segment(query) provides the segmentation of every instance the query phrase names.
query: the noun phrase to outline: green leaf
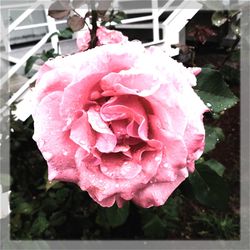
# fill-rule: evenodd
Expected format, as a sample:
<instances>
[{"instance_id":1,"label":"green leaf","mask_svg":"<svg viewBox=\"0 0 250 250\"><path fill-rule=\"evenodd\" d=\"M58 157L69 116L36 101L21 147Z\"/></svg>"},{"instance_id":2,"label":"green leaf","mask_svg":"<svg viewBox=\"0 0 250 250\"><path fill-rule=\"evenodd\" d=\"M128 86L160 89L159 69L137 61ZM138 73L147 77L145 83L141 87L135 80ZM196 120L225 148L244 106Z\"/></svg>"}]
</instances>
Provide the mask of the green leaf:
<instances>
[{"instance_id":1,"label":"green leaf","mask_svg":"<svg viewBox=\"0 0 250 250\"><path fill-rule=\"evenodd\" d=\"M39 58L38 56L31 56L27 61L25 67L24 72L25 70L25 74L27 74L32 68L34 64Z\"/></svg>"},{"instance_id":2,"label":"green leaf","mask_svg":"<svg viewBox=\"0 0 250 250\"><path fill-rule=\"evenodd\" d=\"M158 215L154 215L148 223L143 226L144 235L148 237L161 237L166 236L165 227L166 227L162 219L160 219Z\"/></svg>"},{"instance_id":3,"label":"green leaf","mask_svg":"<svg viewBox=\"0 0 250 250\"><path fill-rule=\"evenodd\" d=\"M55 186L57 186L55 185L59 183L59 181L54 180L52 181L47 181L45 188L47 192L50 188L51 188Z\"/></svg>"},{"instance_id":4,"label":"green leaf","mask_svg":"<svg viewBox=\"0 0 250 250\"><path fill-rule=\"evenodd\" d=\"M223 165L217 161L213 159L211 159L209 160L204 162L203 164L208 166L209 168L215 172L220 176L222 177L224 173L225 169L224 165Z\"/></svg>"},{"instance_id":5,"label":"green leaf","mask_svg":"<svg viewBox=\"0 0 250 250\"><path fill-rule=\"evenodd\" d=\"M181 204L181 198L177 197L174 198L170 197L169 197L166 203L162 206L160 208L163 212L166 217L171 220L175 220L178 221L179 219L179 208Z\"/></svg>"},{"instance_id":6,"label":"green leaf","mask_svg":"<svg viewBox=\"0 0 250 250\"><path fill-rule=\"evenodd\" d=\"M56 212L51 215L49 220L51 225L53 226L57 226L61 225L65 222L67 218L65 214L62 211L58 211Z\"/></svg>"},{"instance_id":7,"label":"green leaf","mask_svg":"<svg viewBox=\"0 0 250 250\"><path fill-rule=\"evenodd\" d=\"M231 19L232 18L241 12L238 10L230 10L232 11L228 11L228 15Z\"/></svg>"},{"instance_id":8,"label":"green leaf","mask_svg":"<svg viewBox=\"0 0 250 250\"><path fill-rule=\"evenodd\" d=\"M45 216L40 214L34 222L31 227L31 234L36 236L40 236L49 226L49 223Z\"/></svg>"},{"instance_id":9,"label":"green leaf","mask_svg":"<svg viewBox=\"0 0 250 250\"><path fill-rule=\"evenodd\" d=\"M73 31L69 28L65 28L67 29L61 30L59 32L59 36L63 38L69 39L72 38Z\"/></svg>"},{"instance_id":10,"label":"green leaf","mask_svg":"<svg viewBox=\"0 0 250 250\"><path fill-rule=\"evenodd\" d=\"M58 189L56 193L56 196L55 196L58 203L60 204L64 202L66 202L64 201L68 198L69 194L69 189L65 188L60 188L62 189Z\"/></svg>"},{"instance_id":11,"label":"green leaf","mask_svg":"<svg viewBox=\"0 0 250 250\"><path fill-rule=\"evenodd\" d=\"M241 35L241 31L240 24L235 22L232 22L230 26L231 30L233 31L236 36L240 36Z\"/></svg>"},{"instance_id":12,"label":"green leaf","mask_svg":"<svg viewBox=\"0 0 250 250\"><path fill-rule=\"evenodd\" d=\"M222 26L225 22L227 22L228 19L227 16L224 11L217 11L213 13L211 20L212 20L212 24L218 27Z\"/></svg>"},{"instance_id":13,"label":"green leaf","mask_svg":"<svg viewBox=\"0 0 250 250\"><path fill-rule=\"evenodd\" d=\"M114 205L110 208L101 208L98 213L96 220L97 223L102 226L106 227L106 226L114 228L122 225L123 224L124 224L128 217L129 213L129 203L125 203L122 208L118 208L117 205Z\"/></svg>"},{"instance_id":14,"label":"green leaf","mask_svg":"<svg viewBox=\"0 0 250 250\"><path fill-rule=\"evenodd\" d=\"M221 73L222 73L225 80L230 84L239 84L240 82L240 70L236 68L232 67L229 65L223 65L223 67L221 69Z\"/></svg>"},{"instance_id":15,"label":"green leaf","mask_svg":"<svg viewBox=\"0 0 250 250\"><path fill-rule=\"evenodd\" d=\"M195 197L200 203L209 207L220 209L224 209L227 207L228 203L229 193L228 186L223 178L222 178L205 164L197 164L196 169L193 173L189 175L189 181L191 184Z\"/></svg>"},{"instance_id":16,"label":"green leaf","mask_svg":"<svg viewBox=\"0 0 250 250\"><path fill-rule=\"evenodd\" d=\"M115 18L120 20L120 21L126 18L126 13L122 11L118 11L114 16L115 16Z\"/></svg>"},{"instance_id":17,"label":"green leaf","mask_svg":"<svg viewBox=\"0 0 250 250\"><path fill-rule=\"evenodd\" d=\"M202 68L202 72L197 76L197 84L196 89L195 87L197 93L204 102L211 110L211 111L218 112L218 113L222 111L232 107L233 106L237 103L238 99L231 91L228 86L223 79L223 78L222 74L218 71L210 68Z\"/></svg>"},{"instance_id":18,"label":"green leaf","mask_svg":"<svg viewBox=\"0 0 250 250\"><path fill-rule=\"evenodd\" d=\"M47 212L50 213L53 211L57 210L58 209L60 205L56 202L54 198L49 197L45 199L44 199L41 205L42 210Z\"/></svg>"},{"instance_id":19,"label":"green leaf","mask_svg":"<svg viewBox=\"0 0 250 250\"><path fill-rule=\"evenodd\" d=\"M32 214L33 210L33 207L31 203L23 202L21 202L21 204L20 202L14 211L16 213L25 214L29 215L27 214Z\"/></svg>"},{"instance_id":20,"label":"green leaf","mask_svg":"<svg viewBox=\"0 0 250 250\"><path fill-rule=\"evenodd\" d=\"M206 126L205 127L205 146L204 153L206 153L212 150L217 146L215 145L221 141L219 140L223 140L224 139L224 135L222 129L218 127Z\"/></svg>"}]
</instances>

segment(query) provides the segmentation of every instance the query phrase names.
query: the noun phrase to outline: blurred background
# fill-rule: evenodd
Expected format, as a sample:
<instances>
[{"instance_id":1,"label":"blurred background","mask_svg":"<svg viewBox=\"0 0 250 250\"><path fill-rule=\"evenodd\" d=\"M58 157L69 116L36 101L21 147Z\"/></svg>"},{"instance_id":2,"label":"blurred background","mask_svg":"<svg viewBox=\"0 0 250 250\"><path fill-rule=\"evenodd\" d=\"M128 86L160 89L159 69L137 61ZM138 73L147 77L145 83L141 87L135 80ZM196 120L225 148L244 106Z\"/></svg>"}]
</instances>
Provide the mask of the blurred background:
<instances>
[{"instance_id":1,"label":"blurred background","mask_svg":"<svg viewBox=\"0 0 250 250\"><path fill-rule=\"evenodd\" d=\"M10 143L10 173L4 169L0 180L4 191L8 191L8 186L10 182L10 231L11 239L88 239L168 239L217 239L236 240L240 239L240 182L239 178L240 168L239 134L240 118L240 71L241 13L238 9L223 10L223 3L212 6L205 3L181 1L108 1L100 10L99 24L122 32L132 40L141 40L146 47L159 46L175 59L187 66L203 67L203 71L199 76L196 91L211 110L204 118L206 126L206 147L203 155L196 165L196 171L176 189L164 206L146 209L140 208L130 202L120 209L115 206L111 208L102 208L75 184L47 180L47 167L46 163L32 138L33 132L33 122L30 116L30 105L28 101L30 89L34 83L39 66L47 60L60 54L64 55L74 53L78 50L75 43L76 33L87 27L71 25L68 21L69 16L65 14L65 7L69 1L54 1L62 7L58 12L48 15L51 3L25 1L17 2L1 1L1 64L8 66L8 71L2 72L1 79L1 119L6 119L6 107L11 107L10 126L2 126L1 143ZM87 16L90 7L86 1L70 1L71 10L86 16L85 22L91 22L91 15Z\"/></svg>"}]
</instances>

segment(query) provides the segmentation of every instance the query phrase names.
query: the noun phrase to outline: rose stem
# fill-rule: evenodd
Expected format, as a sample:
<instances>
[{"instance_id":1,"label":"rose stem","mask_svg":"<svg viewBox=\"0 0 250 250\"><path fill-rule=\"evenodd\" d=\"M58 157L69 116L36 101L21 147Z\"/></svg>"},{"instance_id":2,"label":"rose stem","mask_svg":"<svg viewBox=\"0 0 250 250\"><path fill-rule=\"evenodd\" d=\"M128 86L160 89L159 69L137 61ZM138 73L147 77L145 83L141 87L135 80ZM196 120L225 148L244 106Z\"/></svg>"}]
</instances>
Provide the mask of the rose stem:
<instances>
[{"instance_id":1,"label":"rose stem","mask_svg":"<svg viewBox=\"0 0 250 250\"><path fill-rule=\"evenodd\" d=\"M92 27L90 34L91 32L91 39L89 48L91 49L92 48L96 47L98 38L97 39L96 32L98 27L97 26L97 21L98 15L96 10L95 9L95 1L91 1L91 6L92 12L91 10L92 17L91 21Z\"/></svg>"}]
</instances>

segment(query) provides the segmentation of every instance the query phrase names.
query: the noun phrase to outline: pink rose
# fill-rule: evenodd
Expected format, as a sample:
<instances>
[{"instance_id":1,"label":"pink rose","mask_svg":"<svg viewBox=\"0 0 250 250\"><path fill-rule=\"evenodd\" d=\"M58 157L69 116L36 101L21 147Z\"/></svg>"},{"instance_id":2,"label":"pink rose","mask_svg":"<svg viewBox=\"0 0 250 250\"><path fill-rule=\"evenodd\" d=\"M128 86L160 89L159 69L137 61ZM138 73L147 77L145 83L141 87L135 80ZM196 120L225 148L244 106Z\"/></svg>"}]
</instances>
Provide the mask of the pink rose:
<instances>
[{"instance_id":1,"label":"pink rose","mask_svg":"<svg viewBox=\"0 0 250 250\"><path fill-rule=\"evenodd\" d=\"M128 37L124 36L121 32L113 30L110 30L102 26L98 28L96 34L98 39L97 44L97 46L99 46L107 44L124 43L128 42ZM77 38L77 47L78 47L80 51L84 51L88 49L89 47L89 43L91 39L91 37L90 33L88 29L86 29L79 34Z\"/></svg>"},{"instance_id":2,"label":"pink rose","mask_svg":"<svg viewBox=\"0 0 250 250\"><path fill-rule=\"evenodd\" d=\"M203 152L204 144L204 128L202 120L203 114L208 109L191 87L197 83L194 73L156 48L145 50L141 43L135 42L129 42L123 45L117 44L104 45L87 51L64 57L58 57L48 62L41 68L34 92L34 139L48 164L49 180L60 180L74 182L78 184L82 190L86 190L93 199L102 206L109 207L116 202L120 208L125 201L130 200L143 207L159 206L164 204L170 195L188 175L188 171L194 171L194 161L198 159Z\"/></svg>"}]
</instances>

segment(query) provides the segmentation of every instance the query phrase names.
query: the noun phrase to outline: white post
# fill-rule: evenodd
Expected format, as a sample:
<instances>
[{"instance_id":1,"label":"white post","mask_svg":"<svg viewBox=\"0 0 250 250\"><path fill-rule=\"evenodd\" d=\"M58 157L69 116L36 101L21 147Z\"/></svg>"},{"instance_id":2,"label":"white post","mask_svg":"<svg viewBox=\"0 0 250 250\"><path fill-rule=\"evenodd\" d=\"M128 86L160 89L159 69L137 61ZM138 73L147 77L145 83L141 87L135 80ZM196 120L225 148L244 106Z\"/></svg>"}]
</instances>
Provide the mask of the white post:
<instances>
[{"instance_id":1,"label":"white post","mask_svg":"<svg viewBox=\"0 0 250 250\"><path fill-rule=\"evenodd\" d=\"M159 13L158 6L158 0L151 0L152 4L152 8L153 24L153 40L154 42L158 42L160 40L159 31L159 15L158 11Z\"/></svg>"},{"instance_id":2,"label":"white post","mask_svg":"<svg viewBox=\"0 0 250 250\"><path fill-rule=\"evenodd\" d=\"M202 4L201 4L197 2L190 2L184 1L177 7L163 23L164 27L163 34L163 40L164 38L166 48L168 48L172 51L175 50L170 48L171 44L178 44L180 40L180 34L181 30L185 27L189 20L190 19L202 8ZM179 49L174 49L177 50Z\"/></svg>"},{"instance_id":3,"label":"white post","mask_svg":"<svg viewBox=\"0 0 250 250\"><path fill-rule=\"evenodd\" d=\"M17 64L14 65L0 80L1 84L3 84L13 75L14 75L19 68L25 64L25 63L29 58L31 56L39 50L46 42L51 34L52 33L48 33L31 49L21 58L20 59Z\"/></svg>"},{"instance_id":4,"label":"white post","mask_svg":"<svg viewBox=\"0 0 250 250\"><path fill-rule=\"evenodd\" d=\"M3 35L7 33L7 31L4 24L2 17L1 15L1 21L0 19L1 23L1 40L3 40L3 42L5 49L6 52L10 52L11 50L9 43L8 37L5 35Z\"/></svg>"},{"instance_id":5,"label":"white post","mask_svg":"<svg viewBox=\"0 0 250 250\"><path fill-rule=\"evenodd\" d=\"M31 6L23 13L12 23L9 25L8 29L3 35L3 37L8 36L8 34L12 31L23 21L42 3L39 3L38 1L36 2ZM1 40L3 39L1 38L0 38Z\"/></svg>"}]
</instances>

